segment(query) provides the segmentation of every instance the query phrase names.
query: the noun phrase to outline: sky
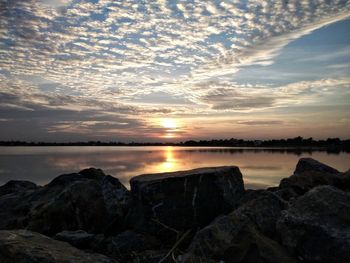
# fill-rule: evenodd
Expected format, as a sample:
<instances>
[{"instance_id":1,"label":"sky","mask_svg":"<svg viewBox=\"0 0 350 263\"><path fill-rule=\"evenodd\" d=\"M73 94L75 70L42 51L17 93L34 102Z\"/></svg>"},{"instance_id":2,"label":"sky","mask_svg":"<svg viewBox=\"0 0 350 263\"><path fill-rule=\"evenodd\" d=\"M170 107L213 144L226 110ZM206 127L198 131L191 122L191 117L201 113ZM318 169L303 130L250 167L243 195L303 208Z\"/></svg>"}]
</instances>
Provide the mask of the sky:
<instances>
[{"instance_id":1,"label":"sky","mask_svg":"<svg viewBox=\"0 0 350 263\"><path fill-rule=\"evenodd\" d=\"M287 138L299 136L321 139L332 137L350 139L350 1L340 0L257 0L205 1L201 0L183 1L160 0L156 1L68 0L0 0L0 140L53 141L81 141L90 140L113 141L182 141L190 139L232 138L253 139Z\"/></svg>"}]
</instances>

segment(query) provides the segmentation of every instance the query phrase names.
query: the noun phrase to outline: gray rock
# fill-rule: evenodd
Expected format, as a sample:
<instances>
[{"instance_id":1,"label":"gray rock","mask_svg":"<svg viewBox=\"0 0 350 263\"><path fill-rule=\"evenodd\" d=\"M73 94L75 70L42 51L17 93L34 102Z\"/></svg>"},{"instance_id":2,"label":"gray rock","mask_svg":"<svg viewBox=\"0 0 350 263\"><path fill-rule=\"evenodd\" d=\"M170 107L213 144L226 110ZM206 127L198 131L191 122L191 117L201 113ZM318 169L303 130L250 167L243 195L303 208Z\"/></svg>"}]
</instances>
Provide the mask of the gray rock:
<instances>
[{"instance_id":1,"label":"gray rock","mask_svg":"<svg viewBox=\"0 0 350 263\"><path fill-rule=\"evenodd\" d=\"M267 191L256 198L249 201L228 215L219 217L206 227L198 231L189 247L187 252L182 258L182 262L200 262L199 259L207 262L224 260L226 262L296 262L288 253L288 252L275 241L267 236L275 237L275 224L281 213L284 206L279 197L272 193Z\"/></svg>"},{"instance_id":2,"label":"gray rock","mask_svg":"<svg viewBox=\"0 0 350 263\"><path fill-rule=\"evenodd\" d=\"M98 240L97 239L93 245L93 250L99 253L107 255L122 262L128 262L132 260L136 255L139 255L144 251L152 249L160 249L161 245L158 240L153 237L134 232L134 231L127 230L115 236L106 237L102 239Z\"/></svg>"},{"instance_id":3,"label":"gray rock","mask_svg":"<svg viewBox=\"0 0 350 263\"><path fill-rule=\"evenodd\" d=\"M80 263L116 263L116 261L103 255L86 253L73 247L67 243L55 240L52 239L41 234L25 230L0 230L0 262L5 263L65 263L69 262Z\"/></svg>"},{"instance_id":4,"label":"gray rock","mask_svg":"<svg viewBox=\"0 0 350 263\"><path fill-rule=\"evenodd\" d=\"M293 190L297 195L301 195L305 193L311 189L317 186L324 185L331 185L337 187L341 189L350 189L350 176L341 173L335 169L329 166L319 162L311 158L301 158L298 163L295 170L293 175L287 178L282 179L279 186L280 189L285 189L289 188Z\"/></svg>"},{"instance_id":5,"label":"gray rock","mask_svg":"<svg viewBox=\"0 0 350 263\"><path fill-rule=\"evenodd\" d=\"M101 170L91 168L84 170L79 173L62 175L56 178L47 185L37 190L10 194L0 197L0 228L4 229L25 228L51 236L64 230L84 230L91 233L96 233L105 232L111 234L118 232L122 225L128 207L129 193L127 189L115 178L104 174Z\"/></svg>"},{"instance_id":6,"label":"gray rock","mask_svg":"<svg viewBox=\"0 0 350 263\"><path fill-rule=\"evenodd\" d=\"M350 254L350 194L342 191L330 186L320 186L313 189L300 198L287 210L283 212L277 224L277 229L281 237L283 245L287 247L289 251L308 262L334 262L342 263L349 262Z\"/></svg>"},{"instance_id":7,"label":"gray rock","mask_svg":"<svg viewBox=\"0 0 350 263\"><path fill-rule=\"evenodd\" d=\"M92 244L95 240L95 235L91 234L88 233L82 230L77 230L75 231L63 231L59 233L58 233L53 237L57 240L63 241L68 243L80 249L90 249L92 246Z\"/></svg>"},{"instance_id":8,"label":"gray rock","mask_svg":"<svg viewBox=\"0 0 350 263\"><path fill-rule=\"evenodd\" d=\"M4 185L0 186L0 196L2 196L8 194L22 192L30 190L34 190L39 188L40 187L31 182L27 181L11 180Z\"/></svg>"},{"instance_id":9,"label":"gray rock","mask_svg":"<svg viewBox=\"0 0 350 263\"><path fill-rule=\"evenodd\" d=\"M294 172L294 174L300 174L312 172L318 172L330 174L337 174L340 172L339 171L331 167L316 160L312 158L301 158L298 162L296 168Z\"/></svg>"},{"instance_id":10,"label":"gray rock","mask_svg":"<svg viewBox=\"0 0 350 263\"><path fill-rule=\"evenodd\" d=\"M208 224L218 215L232 211L237 205L240 198L244 194L244 189L242 177L238 167L229 167L205 168L177 172L137 176L131 179L132 209L126 220L129 226L138 230L150 233L159 237L166 242L173 242L174 238L179 237L175 235L189 229L202 227Z\"/></svg>"}]
</instances>

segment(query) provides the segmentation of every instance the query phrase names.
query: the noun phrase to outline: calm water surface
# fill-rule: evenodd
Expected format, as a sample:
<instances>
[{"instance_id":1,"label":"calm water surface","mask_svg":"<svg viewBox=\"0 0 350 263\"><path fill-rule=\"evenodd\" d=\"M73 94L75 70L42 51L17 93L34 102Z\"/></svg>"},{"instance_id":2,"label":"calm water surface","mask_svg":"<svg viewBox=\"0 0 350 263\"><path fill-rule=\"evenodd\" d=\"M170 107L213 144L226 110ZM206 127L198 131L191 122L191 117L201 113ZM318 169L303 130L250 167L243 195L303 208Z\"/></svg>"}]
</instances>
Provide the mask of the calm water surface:
<instances>
[{"instance_id":1,"label":"calm water surface","mask_svg":"<svg viewBox=\"0 0 350 263\"><path fill-rule=\"evenodd\" d=\"M230 165L239 166L247 188L263 188L277 185L281 179L292 174L299 157L311 157L328 164L341 171L347 171L350 167L350 153L330 154L326 152L299 152L291 150L273 150L212 147L99 147L0 147L0 185L10 180L28 180L43 185L50 181L59 174L76 172L89 167L101 168L107 173L120 179L122 183L128 187L130 178L139 174L175 171L203 167Z\"/></svg>"}]
</instances>

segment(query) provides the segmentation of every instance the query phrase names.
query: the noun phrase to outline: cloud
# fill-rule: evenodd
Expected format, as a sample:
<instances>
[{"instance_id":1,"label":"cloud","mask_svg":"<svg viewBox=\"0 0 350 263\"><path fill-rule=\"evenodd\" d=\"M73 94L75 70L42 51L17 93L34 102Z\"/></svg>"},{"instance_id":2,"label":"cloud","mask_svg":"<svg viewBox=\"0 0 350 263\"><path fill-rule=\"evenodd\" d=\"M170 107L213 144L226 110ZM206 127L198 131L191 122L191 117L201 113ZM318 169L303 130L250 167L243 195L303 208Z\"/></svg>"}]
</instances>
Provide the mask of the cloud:
<instances>
[{"instance_id":1,"label":"cloud","mask_svg":"<svg viewBox=\"0 0 350 263\"><path fill-rule=\"evenodd\" d=\"M340 78L338 79L324 79L313 81L304 81L296 82L286 85L272 87L268 86L244 85L232 84L229 82L217 81L203 82L197 85L197 92L201 95L194 100L199 104L203 103L208 105L214 110L227 110L241 112L246 111L250 112L302 104L307 105L318 103L326 103L321 100L328 99L332 96L346 96L349 94L350 78Z\"/></svg>"},{"instance_id":2,"label":"cloud","mask_svg":"<svg viewBox=\"0 0 350 263\"><path fill-rule=\"evenodd\" d=\"M268 125L266 126L273 125L280 125L284 124L284 122L280 120L249 120L245 121L237 121L237 124L252 126L257 126Z\"/></svg>"},{"instance_id":3,"label":"cloud","mask_svg":"<svg viewBox=\"0 0 350 263\"><path fill-rule=\"evenodd\" d=\"M28 118L38 118L37 127L51 126L50 132L63 131L62 125L68 125L74 130L102 130L110 124L110 132L121 133L127 129L104 120L91 124L95 115L117 116L114 123L127 123L135 119L134 126L151 135L144 125L147 119L166 115L215 114L219 112L253 112L302 103L311 103L324 95L332 93L332 88L323 79L318 88L314 84L297 82L289 86L273 87L266 85L249 86L235 83L234 75L249 65L270 65L284 46L296 39L326 25L350 17L350 2L341 0L325 1L202 1L179 1L175 4L169 0L149 1L130 0L118 2L109 0L90 1L46 0L36 1L0 0L0 7L0 101L1 107L8 115L2 114L4 119L13 116L24 117L24 111L31 112ZM321 85L327 85L328 91L322 89ZM68 113L76 117L71 120ZM166 101L160 102L166 96Z\"/></svg>"}]
</instances>

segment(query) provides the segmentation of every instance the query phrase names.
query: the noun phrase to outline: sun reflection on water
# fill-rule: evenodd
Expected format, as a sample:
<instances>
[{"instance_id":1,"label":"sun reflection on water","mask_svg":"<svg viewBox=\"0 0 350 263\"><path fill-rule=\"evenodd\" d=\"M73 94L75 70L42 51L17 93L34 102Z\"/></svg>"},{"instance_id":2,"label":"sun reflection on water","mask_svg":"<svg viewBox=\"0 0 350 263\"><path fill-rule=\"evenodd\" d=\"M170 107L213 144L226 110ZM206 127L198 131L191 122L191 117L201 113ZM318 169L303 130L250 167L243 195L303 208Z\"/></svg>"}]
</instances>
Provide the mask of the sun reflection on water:
<instances>
[{"instance_id":1,"label":"sun reflection on water","mask_svg":"<svg viewBox=\"0 0 350 263\"><path fill-rule=\"evenodd\" d=\"M170 147L166 147L166 148L164 151L164 157L165 161L160 164L159 171L167 172L176 170L177 166L177 162L175 157L174 156L174 152L173 147L169 146Z\"/></svg>"}]
</instances>

